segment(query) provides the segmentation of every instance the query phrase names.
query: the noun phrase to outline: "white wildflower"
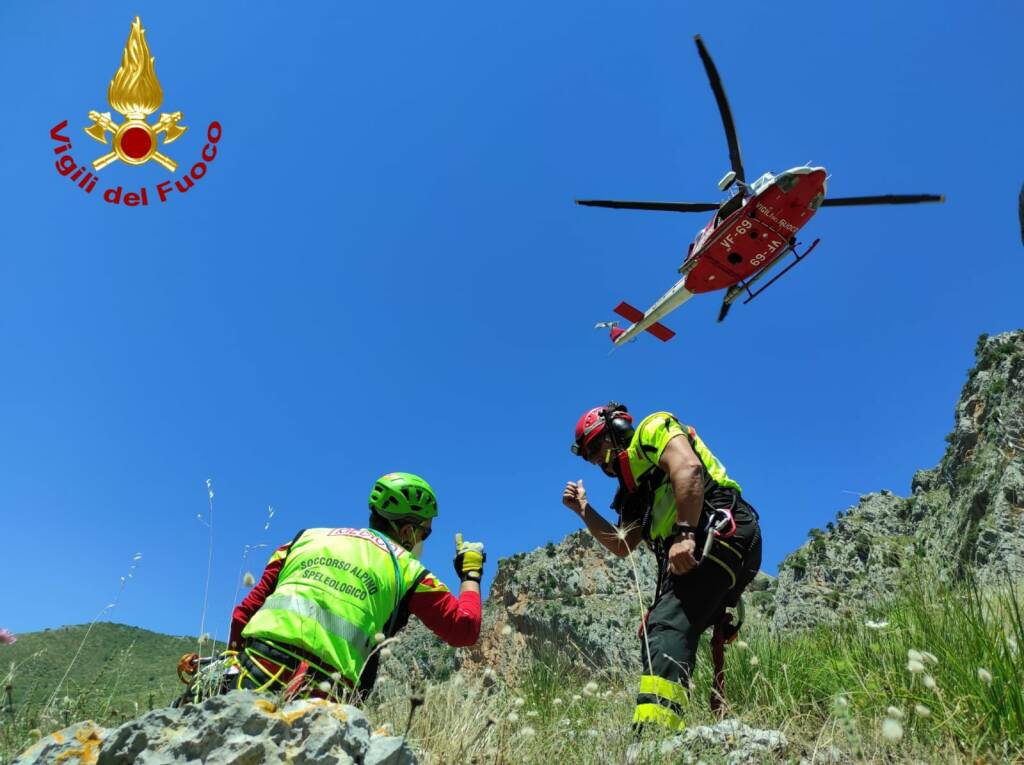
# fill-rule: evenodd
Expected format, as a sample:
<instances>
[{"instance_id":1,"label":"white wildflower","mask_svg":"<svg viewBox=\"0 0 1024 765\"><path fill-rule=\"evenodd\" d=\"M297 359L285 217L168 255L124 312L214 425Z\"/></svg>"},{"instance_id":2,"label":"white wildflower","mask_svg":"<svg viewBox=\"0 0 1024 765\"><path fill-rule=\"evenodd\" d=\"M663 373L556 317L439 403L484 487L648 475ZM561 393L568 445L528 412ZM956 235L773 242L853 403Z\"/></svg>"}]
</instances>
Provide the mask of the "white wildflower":
<instances>
[{"instance_id":1,"label":"white wildflower","mask_svg":"<svg viewBox=\"0 0 1024 765\"><path fill-rule=\"evenodd\" d=\"M920 653L926 663L937 664L938 660L936 656L929 652L925 651Z\"/></svg>"},{"instance_id":2,"label":"white wildflower","mask_svg":"<svg viewBox=\"0 0 1024 765\"><path fill-rule=\"evenodd\" d=\"M907 652L907 656L909 661L915 661L921 663L924 661L924 656L918 651L914 649L909 649Z\"/></svg>"},{"instance_id":3,"label":"white wildflower","mask_svg":"<svg viewBox=\"0 0 1024 765\"><path fill-rule=\"evenodd\" d=\"M983 668L978 668L977 672L977 676L979 680L988 685L992 683L993 678L991 674L987 669Z\"/></svg>"},{"instance_id":4,"label":"white wildflower","mask_svg":"<svg viewBox=\"0 0 1024 765\"><path fill-rule=\"evenodd\" d=\"M755 667L759 665L759 659L756 655L752 655L749 660L750 666Z\"/></svg>"},{"instance_id":5,"label":"white wildflower","mask_svg":"<svg viewBox=\"0 0 1024 765\"><path fill-rule=\"evenodd\" d=\"M329 693L331 689L331 683L325 680L319 683L318 687L320 691L325 693Z\"/></svg>"},{"instance_id":6,"label":"white wildflower","mask_svg":"<svg viewBox=\"0 0 1024 765\"><path fill-rule=\"evenodd\" d=\"M555 697L552 702L553 706L560 706L564 704L563 700L559 697Z\"/></svg>"},{"instance_id":7,"label":"white wildflower","mask_svg":"<svg viewBox=\"0 0 1024 765\"><path fill-rule=\"evenodd\" d=\"M330 673L329 677L332 681L336 683L340 681L341 676L340 673L335 671L335 672Z\"/></svg>"},{"instance_id":8,"label":"white wildflower","mask_svg":"<svg viewBox=\"0 0 1024 765\"><path fill-rule=\"evenodd\" d=\"M513 629L511 625L505 624L500 631L502 636L509 636L513 634Z\"/></svg>"},{"instance_id":9,"label":"white wildflower","mask_svg":"<svg viewBox=\"0 0 1024 765\"><path fill-rule=\"evenodd\" d=\"M920 673L924 671L924 667L923 663L919 660L913 660L913 659L907 662L907 669L913 674Z\"/></svg>"},{"instance_id":10,"label":"white wildflower","mask_svg":"<svg viewBox=\"0 0 1024 765\"><path fill-rule=\"evenodd\" d=\"M931 675L925 674L922 678L922 682L925 687L930 690L935 690L937 686L936 687L936 682Z\"/></svg>"},{"instance_id":11,"label":"white wildflower","mask_svg":"<svg viewBox=\"0 0 1024 765\"><path fill-rule=\"evenodd\" d=\"M884 718L881 728L882 737L892 741L899 741L903 736L903 730L902 726L898 720L891 718Z\"/></svg>"},{"instance_id":12,"label":"white wildflower","mask_svg":"<svg viewBox=\"0 0 1024 765\"><path fill-rule=\"evenodd\" d=\"M571 701L575 703L581 701L582 697L580 694L575 694L571 697Z\"/></svg>"},{"instance_id":13,"label":"white wildflower","mask_svg":"<svg viewBox=\"0 0 1024 765\"><path fill-rule=\"evenodd\" d=\"M525 699L521 697L515 697L512 702L514 707L518 708L522 707L525 703Z\"/></svg>"},{"instance_id":14,"label":"white wildflower","mask_svg":"<svg viewBox=\"0 0 1024 765\"><path fill-rule=\"evenodd\" d=\"M849 705L848 699L844 695L840 695L835 698L834 702L836 707L841 708L847 708Z\"/></svg>"},{"instance_id":15,"label":"white wildflower","mask_svg":"<svg viewBox=\"0 0 1024 765\"><path fill-rule=\"evenodd\" d=\"M517 712L513 711L507 715L508 722L514 723L519 720L519 716Z\"/></svg>"},{"instance_id":16,"label":"white wildflower","mask_svg":"<svg viewBox=\"0 0 1024 765\"><path fill-rule=\"evenodd\" d=\"M866 620L865 625L868 629L879 630L884 629L889 626L889 622L885 621L878 621Z\"/></svg>"},{"instance_id":17,"label":"white wildflower","mask_svg":"<svg viewBox=\"0 0 1024 765\"><path fill-rule=\"evenodd\" d=\"M255 579L254 575L250 572L246 572L243 577L243 585L247 587L252 587L255 583Z\"/></svg>"},{"instance_id":18,"label":"white wildflower","mask_svg":"<svg viewBox=\"0 0 1024 765\"><path fill-rule=\"evenodd\" d=\"M536 732L535 729L529 726L524 726L520 731L520 735L525 738L529 738L534 736Z\"/></svg>"},{"instance_id":19,"label":"white wildflower","mask_svg":"<svg viewBox=\"0 0 1024 765\"><path fill-rule=\"evenodd\" d=\"M733 644L737 650L745 650L749 648L749 644L743 640L738 640Z\"/></svg>"},{"instance_id":20,"label":"white wildflower","mask_svg":"<svg viewBox=\"0 0 1024 765\"><path fill-rule=\"evenodd\" d=\"M919 703L915 705L914 710L917 715L921 717L926 717L931 714L931 710L926 706Z\"/></svg>"},{"instance_id":21,"label":"white wildflower","mask_svg":"<svg viewBox=\"0 0 1024 765\"><path fill-rule=\"evenodd\" d=\"M204 632L199 636L198 641L200 645L207 643L210 639L210 635L208 632Z\"/></svg>"},{"instance_id":22,"label":"white wildflower","mask_svg":"<svg viewBox=\"0 0 1024 765\"><path fill-rule=\"evenodd\" d=\"M590 681L584 686L583 691L584 695L593 696L597 692L598 688L598 684L594 681Z\"/></svg>"},{"instance_id":23,"label":"white wildflower","mask_svg":"<svg viewBox=\"0 0 1024 765\"><path fill-rule=\"evenodd\" d=\"M382 643L386 638L384 632L377 632L374 636L374 640L375 644Z\"/></svg>"},{"instance_id":24,"label":"white wildflower","mask_svg":"<svg viewBox=\"0 0 1024 765\"><path fill-rule=\"evenodd\" d=\"M382 659L386 659L390 658L393 654L391 647L385 647L380 650L380 655Z\"/></svg>"},{"instance_id":25,"label":"white wildflower","mask_svg":"<svg viewBox=\"0 0 1024 765\"><path fill-rule=\"evenodd\" d=\"M526 712L526 716L530 718L534 718L539 716L539 712L536 710L530 710Z\"/></svg>"},{"instance_id":26,"label":"white wildflower","mask_svg":"<svg viewBox=\"0 0 1024 765\"><path fill-rule=\"evenodd\" d=\"M897 719L903 719L904 715L903 711L898 708L894 706L889 706L886 711L888 716Z\"/></svg>"}]
</instances>

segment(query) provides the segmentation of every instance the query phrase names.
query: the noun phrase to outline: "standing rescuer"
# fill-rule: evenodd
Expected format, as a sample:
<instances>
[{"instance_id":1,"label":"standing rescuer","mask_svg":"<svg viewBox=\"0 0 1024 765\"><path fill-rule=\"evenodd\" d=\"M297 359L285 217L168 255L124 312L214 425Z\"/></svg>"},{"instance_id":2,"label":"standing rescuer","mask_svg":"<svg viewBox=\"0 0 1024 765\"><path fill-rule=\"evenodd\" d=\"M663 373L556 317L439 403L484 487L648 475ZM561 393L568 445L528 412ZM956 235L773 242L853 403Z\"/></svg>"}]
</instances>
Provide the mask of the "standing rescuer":
<instances>
[{"instance_id":1,"label":"standing rescuer","mask_svg":"<svg viewBox=\"0 0 1024 765\"><path fill-rule=\"evenodd\" d=\"M306 685L316 690L324 681L341 693L354 688L361 696L369 692L376 679L379 655L374 649L381 634L388 639L404 627L411 613L453 647L472 646L478 639L481 621L480 579L485 558L483 544L463 542L461 534L456 535L455 571L462 582L458 599L417 560L438 512L434 492L424 479L408 473L390 473L375 481L369 500L369 528L319 528L302 530L291 542L275 550L259 582L234 610L230 642L239 652L240 670L236 687L270 691Z\"/></svg>"},{"instance_id":2,"label":"standing rescuer","mask_svg":"<svg viewBox=\"0 0 1024 765\"><path fill-rule=\"evenodd\" d=\"M622 558L644 541L656 555L658 572L654 598L640 631L643 669L633 721L637 727L654 724L676 731L684 728L689 685L701 633L714 625L713 654L717 648L714 705L721 701L723 677L719 660L726 640L733 638L738 625L732 626L724 609L736 605L745 586L755 577L761 562L761 538L756 511L742 498L740 487L692 429L667 412L657 412L644 418L635 428L625 405L613 403L588 410L577 422L572 451L620 482L612 507L618 514L618 526L612 526L588 502L582 480L566 484L562 502L580 516L595 539L614 554Z\"/></svg>"}]
</instances>

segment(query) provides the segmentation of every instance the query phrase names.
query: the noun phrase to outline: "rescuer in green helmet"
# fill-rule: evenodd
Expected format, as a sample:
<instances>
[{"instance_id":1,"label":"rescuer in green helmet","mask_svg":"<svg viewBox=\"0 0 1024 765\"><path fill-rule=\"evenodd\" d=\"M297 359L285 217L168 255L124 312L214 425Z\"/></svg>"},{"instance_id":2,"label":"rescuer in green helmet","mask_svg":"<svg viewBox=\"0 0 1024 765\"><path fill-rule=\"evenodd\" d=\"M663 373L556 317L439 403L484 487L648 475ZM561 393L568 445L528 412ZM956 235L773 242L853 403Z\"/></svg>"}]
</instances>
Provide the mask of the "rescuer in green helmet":
<instances>
[{"instance_id":1,"label":"rescuer in green helmet","mask_svg":"<svg viewBox=\"0 0 1024 765\"><path fill-rule=\"evenodd\" d=\"M485 556L483 544L463 542L461 533L456 535L455 570L461 581L458 598L417 560L438 513L434 491L424 479L409 473L388 473L375 482L369 498L369 528L318 528L301 530L291 542L275 550L259 582L234 610L230 642L239 653L238 687L261 690L291 689L304 684L315 695L343 695L351 688L364 697L376 680L379 656L375 646L404 628L411 613L453 647L472 646L478 639L481 620L480 580ZM326 693L319 688L326 681L333 690Z\"/></svg>"},{"instance_id":2,"label":"rescuer in green helmet","mask_svg":"<svg viewBox=\"0 0 1024 765\"><path fill-rule=\"evenodd\" d=\"M635 426L625 406L614 402L587 410L577 423L571 451L619 482L613 505L619 520L614 527L589 504L582 480L566 484L562 502L579 516L597 541L620 558L646 543L657 558L657 579L652 604L640 628L642 671L633 722L639 727L650 725L680 732L685 726L684 712L700 634L713 626L712 653L715 665L712 707L718 709L724 698L723 660L725 643L734 638L738 628L725 609L736 605L744 588L754 578L760 565L762 543L757 513L741 494L740 488L692 427L681 423L673 414L663 411L648 415Z\"/></svg>"}]
</instances>

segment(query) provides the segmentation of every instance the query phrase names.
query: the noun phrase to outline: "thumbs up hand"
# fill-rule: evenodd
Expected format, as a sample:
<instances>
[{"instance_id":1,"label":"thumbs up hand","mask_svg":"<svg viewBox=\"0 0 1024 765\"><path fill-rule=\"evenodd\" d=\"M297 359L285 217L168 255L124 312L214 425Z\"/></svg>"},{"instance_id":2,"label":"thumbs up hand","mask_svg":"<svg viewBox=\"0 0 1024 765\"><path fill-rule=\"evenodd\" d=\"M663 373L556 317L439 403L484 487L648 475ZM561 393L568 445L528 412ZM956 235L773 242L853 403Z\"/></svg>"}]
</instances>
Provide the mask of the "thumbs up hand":
<instances>
[{"instance_id":1,"label":"thumbs up hand","mask_svg":"<svg viewBox=\"0 0 1024 765\"><path fill-rule=\"evenodd\" d=\"M479 542L464 542L462 533L460 532L455 535L456 554L454 560L455 571L461 581L469 580L479 582L482 575L483 565L486 559L484 544Z\"/></svg>"}]
</instances>

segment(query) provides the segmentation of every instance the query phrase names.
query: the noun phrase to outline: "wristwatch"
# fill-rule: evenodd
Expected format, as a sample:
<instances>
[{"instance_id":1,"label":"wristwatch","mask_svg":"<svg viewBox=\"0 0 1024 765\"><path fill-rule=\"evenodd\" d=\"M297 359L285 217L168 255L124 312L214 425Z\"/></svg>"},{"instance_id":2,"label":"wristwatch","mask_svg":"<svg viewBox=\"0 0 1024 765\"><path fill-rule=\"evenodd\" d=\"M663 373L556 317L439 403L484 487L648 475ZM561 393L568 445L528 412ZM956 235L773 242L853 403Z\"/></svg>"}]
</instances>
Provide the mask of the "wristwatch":
<instances>
[{"instance_id":1,"label":"wristwatch","mask_svg":"<svg viewBox=\"0 0 1024 765\"><path fill-rule=\"evenodd\" d=\"M672 528L672 538L676 539L680 537L684 539L696 539L698 529L687 524L675 523Z\"/></svg>"}]
</instances>

